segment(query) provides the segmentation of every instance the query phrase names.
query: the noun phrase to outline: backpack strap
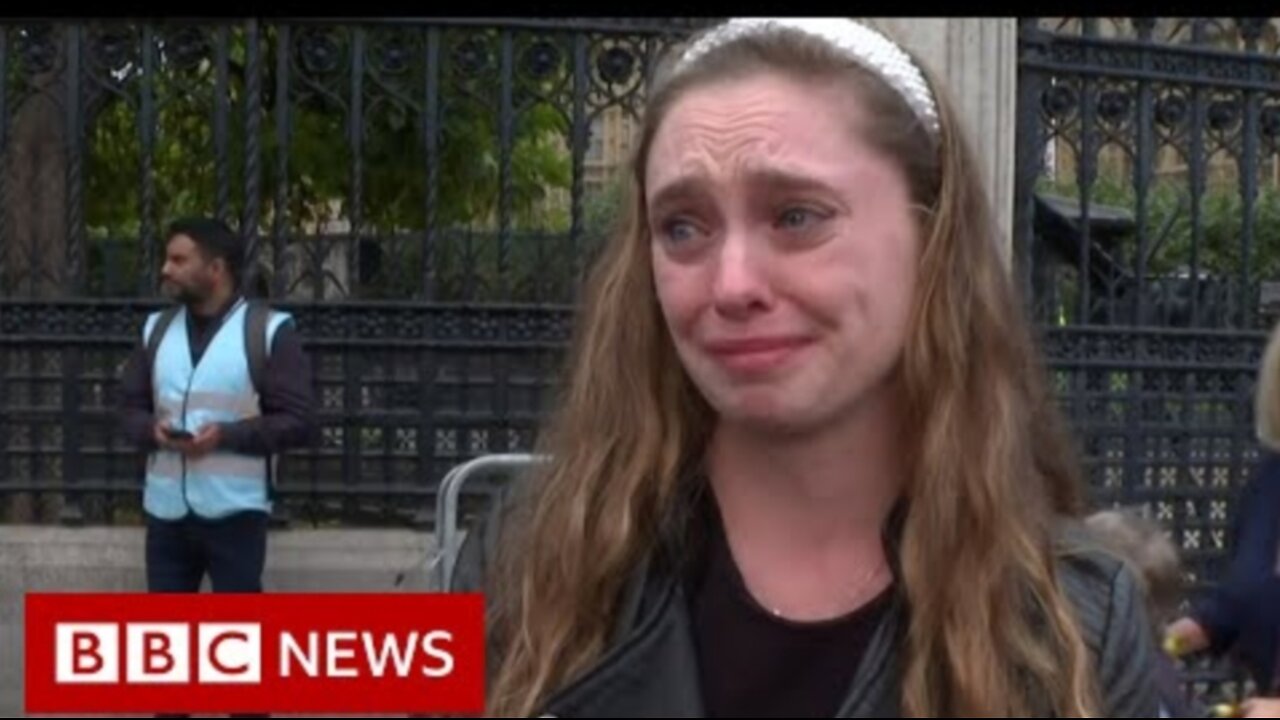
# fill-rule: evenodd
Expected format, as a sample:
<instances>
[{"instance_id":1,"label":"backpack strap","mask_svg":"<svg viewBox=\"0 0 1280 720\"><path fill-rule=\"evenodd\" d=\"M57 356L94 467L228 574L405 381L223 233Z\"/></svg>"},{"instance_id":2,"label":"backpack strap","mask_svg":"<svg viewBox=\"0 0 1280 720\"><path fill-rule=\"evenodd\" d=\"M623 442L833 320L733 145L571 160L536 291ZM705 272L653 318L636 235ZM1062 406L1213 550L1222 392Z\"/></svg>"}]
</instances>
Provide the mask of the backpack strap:
<instances>
[{"instance_id":1,"label":"backpack strap","mask_svg":"<svg viewBox=\"0 0 1280 720\"><path fill-rule=\"evenodd\" d=\"M247 301L245 325L245 344L250 377L253 388L260 396L264 385L269 352L266 334L271 312L269 305L264 300L252 299ZM267 475L267 498L274 502L276 495L276 484L275 479L277 458L269 456L265 459Z\"/></svg>"},{"instance_id":2,"label":"backpack strap","mask_svg":"<svg viewBox=\"0 0 1280 720\"><path fill-rule=\"evenodd\" d=\"M245 342L250 376L253 387L260 394L263 386L269 352L267 346L266 331L271 312L267 303L257 300L249 300L247 308L247 316L245 324Z\"/></svg>"},{"instance_id":3,"label":"backpack strap","mask_svg":"<svg viewBox=\"0 0 1280 720\"><path fill-rule=\"evenodd\" d=\"M146 348L148 363L149 376L154 378L155 362L159 347L170 325L181 309L181 306L173 305L162 311L147 338Z\"/></svg>"}]
</instances>

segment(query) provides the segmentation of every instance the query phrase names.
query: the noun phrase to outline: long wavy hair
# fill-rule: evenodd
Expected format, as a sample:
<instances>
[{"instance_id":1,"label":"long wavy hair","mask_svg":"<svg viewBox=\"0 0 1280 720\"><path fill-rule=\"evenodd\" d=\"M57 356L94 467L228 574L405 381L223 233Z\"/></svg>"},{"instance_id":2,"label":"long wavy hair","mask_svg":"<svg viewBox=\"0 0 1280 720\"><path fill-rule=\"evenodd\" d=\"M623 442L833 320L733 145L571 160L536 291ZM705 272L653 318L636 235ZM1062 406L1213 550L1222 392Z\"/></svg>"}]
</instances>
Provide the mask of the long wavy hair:
<instances>
[{"instance_id":1,"label":"long wavy hair","mask_svg":"<svg viewBox=\"0 0 1280 720\"><path fill-rule=\"evenodd\" d=\"M493 717L536 715L554 692L588 669L608 646L624 586L642 558L655 551L665 519L678 512L688 467L702 458L716 417L687 375L676 354L655 295L645 204L646 163L655 134L676 101L710 83L767 72L846 87L866 109L863 138L902 166L919 211L922 246L909 335L900 365L911 458L897 560L909 617L903 643L902 709L906 717L991 716L1095 717L1098 701L1092 666L1080 627L1055 573L1056 548L1049 530L1056 516L1081 513L1080 480L1070 442L1051 397L1002 254L979 172L954 109L931 75L942 123L939 137L931 137L896 91L821 40L783 30L726 43L680 73L659 75L651 92L632 165L625 213L587 282L558 407L550 419L539 449L551 457L532 480L531 491L511 521L492 577L494 663L488 711Z\"/></svg>"}]
</instances>

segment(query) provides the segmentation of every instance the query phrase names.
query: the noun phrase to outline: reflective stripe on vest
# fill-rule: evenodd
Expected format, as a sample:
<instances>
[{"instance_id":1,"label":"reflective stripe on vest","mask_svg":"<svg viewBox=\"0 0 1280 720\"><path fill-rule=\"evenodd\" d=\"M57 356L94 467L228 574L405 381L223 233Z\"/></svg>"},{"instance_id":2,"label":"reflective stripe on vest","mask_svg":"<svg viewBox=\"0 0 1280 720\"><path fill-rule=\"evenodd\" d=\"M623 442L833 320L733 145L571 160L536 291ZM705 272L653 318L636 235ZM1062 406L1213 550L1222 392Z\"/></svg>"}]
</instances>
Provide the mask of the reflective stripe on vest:
<instances>
[{"instance_id":1,"label":"reflective stripe on vest","mask_svg":"<svg viewBox=\"0 0 1280 720\"><path fill-rule=\"evenodd\" d=\"M158 347L152 381L156 420L196 434L206 424L235 422L260 415L258 400L250 375L245 342L246 302L241 301L231 309L212 337L197 366L193 367L185 307L174 318ZM267 490L267 458L217 451L195 460L175 452L159 451L150 455L143 504L148 513L163 519L177 519L191 512L200 516L214 518L245 510L271 511ZM267 326L267 348L280 326L290 318L287 314L272 311ZM144 327L144 344L161 313L153 313Z\"/></svg>"}]
</instances>

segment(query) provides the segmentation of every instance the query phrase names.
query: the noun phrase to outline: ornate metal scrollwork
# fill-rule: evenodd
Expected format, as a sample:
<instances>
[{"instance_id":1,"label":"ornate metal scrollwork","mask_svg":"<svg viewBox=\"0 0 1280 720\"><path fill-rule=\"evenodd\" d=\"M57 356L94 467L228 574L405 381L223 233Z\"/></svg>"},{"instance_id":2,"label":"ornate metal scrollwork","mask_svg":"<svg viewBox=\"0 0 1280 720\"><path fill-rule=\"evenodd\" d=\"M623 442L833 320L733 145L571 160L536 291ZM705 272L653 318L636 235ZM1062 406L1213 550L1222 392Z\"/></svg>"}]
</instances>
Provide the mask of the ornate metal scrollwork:
<instances>
[{"instance_id":1,"label":"ornate metal scrollwork","mask_svg":"<svg viewBox=\"0 0 1280 720\"><path fill-rule=\"evenodd\" d=\"M471 37L458 44L454 52L454 68L462 76L478 76L486 73L495 65L491 45L480 37Z\"/></svg>"},{"instance_id":2,"label":"ornate metal scrollwork","mask_svg":"<svg viewBox=\"0 0 1280 720\"><path fill-rule=\"evenodd\" d=\"M17 53L22 71L28 75L35 76L53 71L59 63L61 44L58 30L53 25L33 25L20 27L17 32Z\"/></svg>"},{"instance_id":3,"label":"ornate metal scrollwork","mask_svg":"<svg viewBox=\"0 0 1280 720\"><path fill-rule=\"evenodd\" d=\"M602 52L597 61L597 70L601 79L608 84L617 85L625 84L632 78L638 63L633 52L624 47L611 47Z\"/></svg>"},{"instance_id":4,"label":"ornate metal scrollwork","mask_svg":"<svg viewBox=\"0 0 1280 720\"><path fill-rule=\"evenodd\" d=\"M344 65L345 55L343 45L336 30L329 28L323 29L310 29L300 33L297 46L303 68L306 72L319 76L334 74Z\"/></svg>"},{"instance_id":5,"label":"ornate metal scrollwork","mask_svg":"<svg viewBox=\"0 0 1280 720\"><path fill-rule=\"evenodd\" d=\"M188 26L169 31L163 44L163 54L174 67L180 70L189 71L197 69L211 54L211 42L206 28L194 26Z\"/></svg>"},{"instance_id":6,"label":"ornate metal scrollwork","mask_svg":"<svg viewBox=\"0 0 1280 720\"><path fill-rule=\"evenodd\" d=\"M552 41L543 39L534 42L525 50L522 65L528 76L535 80L545 80L554 76L562 71L564 67L564 55L559 46Z\"/></svg>"}]
</instances>

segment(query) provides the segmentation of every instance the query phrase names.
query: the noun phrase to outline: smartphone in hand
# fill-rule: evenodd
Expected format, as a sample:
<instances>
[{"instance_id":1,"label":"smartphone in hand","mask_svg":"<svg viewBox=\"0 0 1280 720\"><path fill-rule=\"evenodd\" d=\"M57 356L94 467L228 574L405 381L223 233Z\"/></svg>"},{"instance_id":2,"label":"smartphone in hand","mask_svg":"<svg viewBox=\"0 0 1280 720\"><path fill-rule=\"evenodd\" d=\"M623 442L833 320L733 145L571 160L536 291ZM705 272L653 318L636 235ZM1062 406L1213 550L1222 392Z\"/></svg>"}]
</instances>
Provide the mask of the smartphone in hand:
<instances>
[{"instance_id":1,"label":"smartphone in hand","mask_svg":"<svg viewBox=\"0 0 1280 720\"><path fill-rule=\"evenodd\" d=\"M194 439L194 434L188 431L172 428L165 428L164 432L170 440L181 441L189 441Z\"/></svg>"}]
</instances>

